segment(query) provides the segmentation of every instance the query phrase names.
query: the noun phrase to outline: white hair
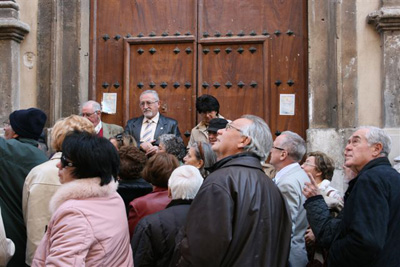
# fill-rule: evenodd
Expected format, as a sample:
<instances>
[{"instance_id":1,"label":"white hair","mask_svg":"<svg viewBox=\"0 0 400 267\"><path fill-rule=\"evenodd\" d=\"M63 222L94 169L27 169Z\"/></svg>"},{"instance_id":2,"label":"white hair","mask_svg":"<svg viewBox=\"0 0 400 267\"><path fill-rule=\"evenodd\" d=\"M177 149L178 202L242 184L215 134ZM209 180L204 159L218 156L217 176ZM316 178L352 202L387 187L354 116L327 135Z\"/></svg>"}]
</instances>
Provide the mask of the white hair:
<instances>
[{"instance_id":1,"label":"white hair","mask_svg":"<svg viewBox=\"0 0 400 267\"><path fill-rule=\"evenodd\" d=\"M168 181L168 187L171 189L172 199L194 199L204 180L199 171L196 167L189 165L184 165L175 169L172 173Z\"/></svg>"},{"instance_id":2,"label":"white hair","mask_svg":"<svg viewBox=\"0 0 400 267\"><path fill-rule=\"evenodd\" d=\"M390 137L384 130L377 127L371 126L361 126L357 128L357 130L366 129L368 130L365 136L369 145L380 143L382 144L382 149L381 154L382 154L387 157L389 154L391 150L391 139Z\"/></svg>"},{"instance_id":3,"label":"white hair","mask_svg":"<svg viewBox=\"0 0 400 267\"><path fill-rule=\"evenodd\" d=\"M83 107L90 106L92 107L94 112L101 111L101 105L97 102L93 100L89 100L89 101L83 103L82 106Z\"/></svg>"},{"instance_id":4,"label":"white hair","mask_svg":"<svg viewBox=\"0 0 400 267\"><path fill-rule=\"evenodd\" d=\"M290 158L297 162L301 161L306 152L306 144L304 140L301 136L294 132L290 131L285 131L280 134L285 137L282 142L281 145L282 148L286 149Z\"/></svg>"},{"instance_id":5,"label":"white hair","mask_svg":"<svg viewBox=\"0 0 400 267\"><path fill-rule=\"evenodd\" d=\"M155 97L156 101L159 101L159 97L158 93L154 90L146 90L141 93L139 98L143 97L142 96L142 95L147 94L151 94Z\"/></svg>"},{"instance_id":6,"label":"white hair","mask_svg":"<svg viewBox=\"0 0 400 267\"><path fill-rule=\"evenodd\" d=\"M263 119L254 115L244 115L240 117L252 121L252 123L246 126L241 129L243 135L250 137L251 141L250 144L244 147L244 151L252 152L253 153L260 157L261 161L265 161L267 159L273 143L272 136L271 132L269 127Z\"/></svg>"}]
</instances>

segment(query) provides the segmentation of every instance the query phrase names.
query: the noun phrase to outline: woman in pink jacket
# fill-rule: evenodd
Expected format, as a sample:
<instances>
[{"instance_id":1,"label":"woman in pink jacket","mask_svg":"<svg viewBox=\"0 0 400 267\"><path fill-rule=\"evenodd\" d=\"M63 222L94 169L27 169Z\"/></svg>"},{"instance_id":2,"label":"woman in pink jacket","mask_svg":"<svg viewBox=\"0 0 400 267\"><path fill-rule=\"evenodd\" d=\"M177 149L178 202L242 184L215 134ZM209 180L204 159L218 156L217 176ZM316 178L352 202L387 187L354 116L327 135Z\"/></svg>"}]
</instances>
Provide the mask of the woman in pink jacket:
<instances>
[{"instance_id":1,"label":"woman in pink jacket","mask_svg":"<svg viewBox=\"0 0 400 267\"><path fill-rule=\"evenodd\" d=\"M62 145L62 157L57 166L61 185L50 201L50 208L52 216L45 234L36 252L31 266L133 266L133 261L124 202L116 191L117 185L115 179L119 166L119 158L116 150L109 141L86 132L74 132L66 137Z\"/></svg>"}]
</instances>

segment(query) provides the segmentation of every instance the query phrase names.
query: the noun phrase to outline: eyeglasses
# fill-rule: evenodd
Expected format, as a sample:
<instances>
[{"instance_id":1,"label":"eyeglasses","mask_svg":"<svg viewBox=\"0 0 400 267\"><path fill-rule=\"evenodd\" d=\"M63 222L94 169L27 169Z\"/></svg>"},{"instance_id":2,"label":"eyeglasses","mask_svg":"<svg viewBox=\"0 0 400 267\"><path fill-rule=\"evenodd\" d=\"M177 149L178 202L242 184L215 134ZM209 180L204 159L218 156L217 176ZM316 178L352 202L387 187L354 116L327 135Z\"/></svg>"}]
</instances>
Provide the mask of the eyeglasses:
<instances>
[{"instance_id":1,"label":"eyeglasses","mask_svg":"<svg viewBox=\"0 0 400 267\"><path fill-rule=\"evenodd\" d=\"M95 111L92 113L81 113L80 115L83 117L89 117L98 112L99 111Z\"/></svg>"},{"instance_id":2,"label":"eyeglasses","mask_svg":"<svg viewBox=\"0 0 400 267\"><path fill-rule=\"evenodd\" d=\"M60 159L61 165L64 168L68 166L68 167L72 167L74 166L73 163L68 160L65 156L66 155L62 155Z\"/></svg>"},{"instance_id":3,"label":"eyeglasses","mask_svg":"<svg viewBox=\"0 0 400 267\"><path fill-rule=\"evenodd\" d=\"M157 103L159 101L143 101L145 102L140 102L139 106L140 105L142 107L146 106L144 105L151 106L153 104Z\"/></svg>"},{"instance_id":4,"label":"eyeglasses","mask_svg":"<svg viewBox=\"0 0 400 267\"><path fill-rule=\"evenodd\" d=\"M286 150L284 148L280 148L278 147L272 146L272 148L282 151Z\"/></svg>"},{"instance_id":5,"label":"eyeglasses","mask_svg":"<svg viewBox=\"0 0 400 267\"><path fill-rule=\"evenodd\" d=\"M10 127L10 123L6 121L4 121L3 124L3 128L7 128Z\"/></svg>"},{"instance_id":6,"label":"eyeglasses","mask_svg":"<svg viewBox=\"0 0 400 267\"><path fill-rule=\"evenodd\" d=\"M303 165L306 165L317 168L317 166L313 164L306 162L304 162Z\"/></svg>"},{"instance_id":7,"label":"eyeglasses","mask_svg":"<svg viewBox=\"0 0 400 267\"><path fill-rule=\"evenodd\" d=\"M232 122L231 122L227 124L226 125L225 130L232 129L234 129L243 134L243 131L240 129L232 125Z\"/></svg>"}]
</instances>

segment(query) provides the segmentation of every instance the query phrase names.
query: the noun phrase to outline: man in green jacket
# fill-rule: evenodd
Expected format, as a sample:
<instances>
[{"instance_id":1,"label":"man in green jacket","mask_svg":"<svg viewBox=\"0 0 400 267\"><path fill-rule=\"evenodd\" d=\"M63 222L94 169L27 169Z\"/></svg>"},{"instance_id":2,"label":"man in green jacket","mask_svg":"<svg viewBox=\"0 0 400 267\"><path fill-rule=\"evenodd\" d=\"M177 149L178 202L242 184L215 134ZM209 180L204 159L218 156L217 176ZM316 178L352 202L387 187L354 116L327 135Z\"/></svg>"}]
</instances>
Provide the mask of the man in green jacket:
<instances>
[{"instance_id":1,"label":"man in green jacket","mask_svg":"<svg viewBox=\"0 0 400 267\"><path fill-rule=\"evenodd\" d=\"M43 111L35 108L30 108L25 110L19 110L12 112L9 116L9 122L4 122L5 139L0 137L0 198L1 214L3 218L6 234L14 243L16 251L14 256L10 261L8 266L25 266L26 231L22 213L22 192L25 178L32 168L48 160L46 156L38 147L38 139L44 127L47 117Z\"/></svg>"}]
</instances>

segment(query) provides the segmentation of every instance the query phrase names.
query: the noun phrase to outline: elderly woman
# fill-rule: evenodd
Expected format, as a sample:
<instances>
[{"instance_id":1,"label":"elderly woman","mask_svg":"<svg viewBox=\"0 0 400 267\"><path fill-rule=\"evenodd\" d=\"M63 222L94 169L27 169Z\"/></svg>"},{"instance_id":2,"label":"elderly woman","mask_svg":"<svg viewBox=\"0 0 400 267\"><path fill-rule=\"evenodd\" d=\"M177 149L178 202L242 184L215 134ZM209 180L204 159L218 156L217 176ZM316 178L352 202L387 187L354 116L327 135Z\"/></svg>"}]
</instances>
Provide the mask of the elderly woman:
<instances>
[{"instance_id":1,"label":"elderly woman","mask_svg":"<svg viewBox=\"0 0 400 267\"><path fill-rule=\"evenodd\" d=\"M315 152L311 152L306 155L306 161L302 165L303 170L314 178L324 199L331 211L332 215L336 216L343 207L343 199L338 190L330 186L334 171L334 160L322 152L317 151ZM320 247L315 242L315 237L310 227L308 228L305 235L306 246L310 263L320 264L322 265L327 255L327 251Z\"/></svg>"},{"instance_id":2,"label":"elderly woman","mask_svg":"<svg viewBox=\"0 0 400 267\"><path fill-rule=\"evenodd\" d=\"M116 149L108 140L86 132L79 132L75 131L63 140L61 161L57 164L61 185L50 201L50 208L52 216L45 234L35 254L32 264L34 266L133 266L132 254L128 232L124 203L116 191L117 187L116 179L119 167L119 158Z\"/></svg>"},{"instance_id":3,"label":"elderly woman","mask_svg":"<svg viewBox=\"0 0 400 267\"><path fill-rule=\"evenodd\" d=\"M174 170L169 178L168 185L169 195L172 200L165 209L147 216L140 220L137 226L131 243L134 257L134 264L137 266L169 266L174 251L176 238L181 227L185 225L187 214L191 204L202 184L204 180L198 169L193 166L187 165L183 165Z\"/></svg>"},{"instance_id":4,"label":"elderly woman","mask_svg":"<svg viewBox=\"0 0 400 267\"><path fill-rule=\"evenodd\" d=\"M48 208L48 203L60 185L57 164L61 157L62 144L67 134L74 130L85 131L91 133L95 133L93 124L86 118L76 115L72 115L58 120L53 127L51 133L51 143L52 149L56 152L49 161L37 166L31 170L25 180L23 191L23 203L22 207L24 219L26 227L27 237L26 260L26 264L30 266L35 252L44 234L44 230L51 217L51 214Z\"/></svg>"},{"instance_id":5,"label":"elderly woman","mask_svg":"<svg viewBox=\"0 0 400 267\"><path fill-rule=\"evenodd\" d=\"M183 162L182 161L186 153L186 148L183 141L181 137L177 137L176 135L172 134L164 134L159 137L159 148L158 152L165 152L173 155L177 158L179 162Z\"/></svg>"},{"instance_id":6,"label":"elderly woman","mask_svg":"<svg viewBox=\"0 0 400 267\"><path fill-rule=\"evenodd\" d=\"M301 166L305 172L311 174L315 180L324 198L327 203L329 208L336 208L341 209L343 206L343 200L338 190L330 186L331 181L333 176L334 168L335 168L333 160L323 152L315 151L317 152L311 152L306 155L306 160Z\"/></svg>"},{"instance_id":7,"label":"elderly woman","mask_svg":"<svg viewBox=\"0 0 400 267\"><path fill-rule=\"evenodd\" d=\"M168 180L171 174L179 165L179 163L175 156L164 152L160 152L151 157L148 161L142 173L144 179L153 185L153 192L141 197L135 199L130 203L129 218L129 226L130 236L132 237L137 224L141 218L159 211L165 209L170 201L168 194Z\"/></svg>"},{"instance_id":8,"label":"elderly woman","mask_svg":"<svg viewBox=\"0 0 400 267\"><path fill-rule=\"evenodd\" d=\"M196 142L190 146L188 151L186 155L183 159L185 165L191 165L199 169L200 172L204 179L205 178L207 177L209 173L206 169L207 168L212 166L217 160L216 154L215 153L212 149L210 144L205 142Z\"/></svg>"}]
</instances>

